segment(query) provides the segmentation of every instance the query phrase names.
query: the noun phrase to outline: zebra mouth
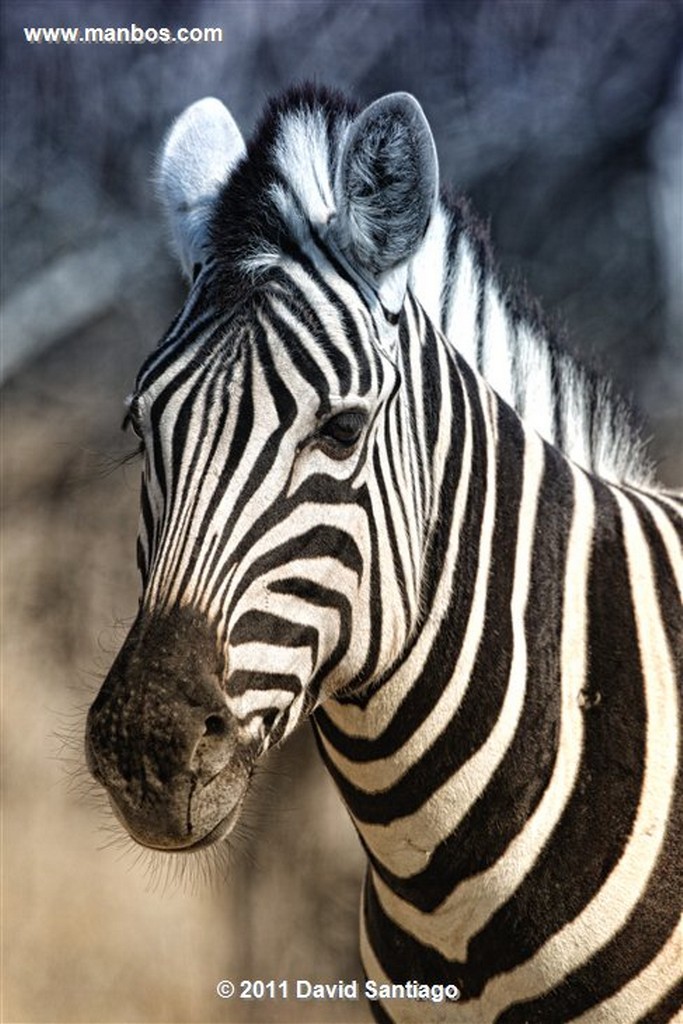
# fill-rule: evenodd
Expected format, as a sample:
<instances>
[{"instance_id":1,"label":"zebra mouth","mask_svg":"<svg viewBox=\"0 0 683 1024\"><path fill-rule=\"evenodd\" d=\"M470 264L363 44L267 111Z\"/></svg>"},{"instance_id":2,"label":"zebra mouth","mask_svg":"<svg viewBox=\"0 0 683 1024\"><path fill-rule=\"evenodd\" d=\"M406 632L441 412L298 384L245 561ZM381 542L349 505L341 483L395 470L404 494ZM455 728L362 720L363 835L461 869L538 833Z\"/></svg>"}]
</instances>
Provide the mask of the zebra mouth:
<instances>
[{"instance_id":1,"label":"zebra mouth","mask_svg":"<svg viewBox=\"0 0 683 1024\"><path fill-rule=\"evenodd\" d=\"M161 843L140 835L137 831L123 815L113 799L109 799L116 816L134 841L145 848L164 853L186 853L190 854L209 847L227 837L234 827L239 817L241 809L241 801L236 805L207 832L198 838L194 837L191 832L182 839Z\"/></svg>"},{"instance_id":2,"label":"zebra mouth","mask_svg":"<svg viewBox=\"0 0 683 1024\"><path fill-rule=\"evenodd\" d=\"M236 806L207 833L198 839L190 841L186 844L167 846L154 845L146 842L140 843L148 848L161 852L170 853L190 854L209 847L225 838L232 830L239 816L240 807Z\"/></svg>"},{"instance_id":3,"label":"zebra mouth","mask_svg":"<svg viewBox=\"0 0 683 1024\"><path fill-rule=\"evenodd\" d=\"M227 837L232 830L239 814L239 809L236 808L231 812L208 833L188 846L180 848L179 852L187 852L189 853L204 849Z\"/></svg>"}]
</instances>

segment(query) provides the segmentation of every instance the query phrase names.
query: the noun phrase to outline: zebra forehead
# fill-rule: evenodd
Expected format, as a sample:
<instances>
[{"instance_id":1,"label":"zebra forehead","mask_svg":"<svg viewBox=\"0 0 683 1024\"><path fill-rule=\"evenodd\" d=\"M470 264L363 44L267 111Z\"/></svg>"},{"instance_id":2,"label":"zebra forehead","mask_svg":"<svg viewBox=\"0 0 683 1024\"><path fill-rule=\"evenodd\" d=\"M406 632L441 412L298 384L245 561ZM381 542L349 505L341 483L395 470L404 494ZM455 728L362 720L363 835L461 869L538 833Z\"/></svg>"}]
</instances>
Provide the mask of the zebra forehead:
<instances>
[{"instance_id":1,"label":"zebra forehead","mask_svg":"<svg viewBox=\"0 0 683 1024\"><path fill-rule=\"evenodd\" d=\"M345 134L357 111L356 105L341 94L325 88L306 85L289 90L270 102L248 145L245 157L230 176L219 195L209 230L212 248L225 275L237 272L252 274L275 264L283 253L291 252L291 244L301 244L312 225L324 225L334 211L333 185L335 173Z\"/></svg>"},{"instance_id":2,"label":"zebra forehead","mask_svg":"<svg viewBox=\"0 0 683 1024\"><path fill-rule=\"evenodd\" d=\"M311 111L300 110L282 115L274 150L275 162L282 175L288 179L289 192L294 199L293 203L289 199L288 192L278 185L272 186L272 194L284 215L295 224L297 213L303 209L312 224L326 224L335 207L332 180L330 147L325 117L321 109Z\"/></svg>"}]
</instances>

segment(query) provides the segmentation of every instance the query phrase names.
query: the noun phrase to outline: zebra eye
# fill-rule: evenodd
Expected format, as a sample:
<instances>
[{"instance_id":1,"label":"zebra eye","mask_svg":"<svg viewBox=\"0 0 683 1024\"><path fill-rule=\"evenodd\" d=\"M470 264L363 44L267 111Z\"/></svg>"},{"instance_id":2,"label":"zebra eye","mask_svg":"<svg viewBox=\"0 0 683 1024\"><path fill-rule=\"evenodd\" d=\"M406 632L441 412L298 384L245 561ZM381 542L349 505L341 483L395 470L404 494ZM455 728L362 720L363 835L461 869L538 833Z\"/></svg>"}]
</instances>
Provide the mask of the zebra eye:
<instances>
[{"instance_id":1,"label":"zebra eye","mask_svg":"<svg viewBox=\"0 0 683 1024\"><path fill-rule=\"evenodd\" d=\"M126 412L122 424L121 429L125 431L130 428L136 436L142 440L142 431L139 419L139 409L137 400L134 396L130 396L126 401Z\"/></svg>"},{"instance_id":2,"label":"zebra eye","mask_svg":"<svg viewBox=\"0 0 683 1024\"><path fill-rule=\"evenodd\" d=\"M338 454L349 454L357 443L364 429L367 419L366 413L358 408L341 412L327 420L320 429L319 434L320 438L335 448Z\"/></svg>"}]
</instances>

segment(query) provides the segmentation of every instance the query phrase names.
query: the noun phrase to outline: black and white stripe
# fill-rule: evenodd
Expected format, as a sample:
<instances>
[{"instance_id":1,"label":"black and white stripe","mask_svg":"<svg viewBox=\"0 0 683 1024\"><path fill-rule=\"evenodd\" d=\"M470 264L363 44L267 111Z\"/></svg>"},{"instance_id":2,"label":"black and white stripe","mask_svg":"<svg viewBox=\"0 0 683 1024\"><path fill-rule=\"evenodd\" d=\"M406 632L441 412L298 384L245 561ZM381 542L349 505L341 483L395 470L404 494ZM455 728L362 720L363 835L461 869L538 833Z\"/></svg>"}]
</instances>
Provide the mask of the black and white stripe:
<instances>
[{"instance_id":1,"label":"black and white stripe","mask_svg":"<svg viewBox=\"0 0 683 1024\"><path fill-rule=\"evenodd\" d=\"M658 490L626 409L557 347L538 317L526 312L499 284L480 228L466 206L436 198L436 164L427 121L409 96L386 97L361 113L333 94L303 88L273 103L247 151L226 152L227 178L193 227L182 262L201 265L184 311L139 373L130 413L146 447L139 554L144 586L141 622L187 607L211 624L226 707L238 733L259 740L257 756L312 714L320 749L369 855L360 936L365 971L375 981L458 985L460 1001L436 1004L386 998L372 1007L380 1021L670 1021L681 1006L681 694L683 573L681 499ZM162 180L182 180L182 118L162 160ZM192 145L216 133L214 107L192 113Z\"/></svg>"}]
</instances>

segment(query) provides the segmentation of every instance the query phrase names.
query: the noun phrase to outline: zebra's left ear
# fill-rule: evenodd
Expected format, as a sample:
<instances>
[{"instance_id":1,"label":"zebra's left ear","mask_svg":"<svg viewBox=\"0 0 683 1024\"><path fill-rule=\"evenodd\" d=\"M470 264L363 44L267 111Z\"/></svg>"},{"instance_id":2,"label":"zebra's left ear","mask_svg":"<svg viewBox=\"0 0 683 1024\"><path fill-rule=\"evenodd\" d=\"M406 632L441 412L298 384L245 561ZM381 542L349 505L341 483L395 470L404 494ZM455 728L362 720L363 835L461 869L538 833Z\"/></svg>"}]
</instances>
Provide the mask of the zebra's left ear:
<instances>
[{"instance_id":1,"label":"zebra's left ear","mask_svg":"<svg viewBox=\"0 0 683 1024\"><path fill-rule=\"evenodd\" d=\"M245 153L245 144L240 131L231 114L219 100L208 97L189 105L173 124L167 136L158 161L157 176L159 192L171 226L175 247L183 269L188 278L192 278L195 267L203 262L209 221L215 198L236 164Z\"/></svg>"},{"instance_id":2,"label":"zebra's left ear","mask_svg":"<svg viewBox=\"0 0 683 1024\"><path fill-rule=\"evenodd\" d=\"M402 305L407 279L407 263L417 251L424 237L438 195L438 160L430 127L418 102L408 93L394 93L379 99L366 108L349 128L335 181L336 216L333 229L337 242L354 266L377 284L383 301L391 308L398 309Z\"/></svg>"}]
</instances>

